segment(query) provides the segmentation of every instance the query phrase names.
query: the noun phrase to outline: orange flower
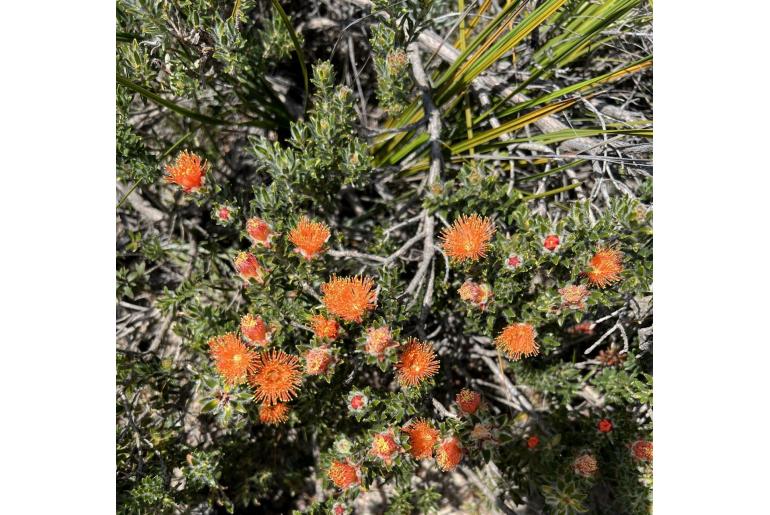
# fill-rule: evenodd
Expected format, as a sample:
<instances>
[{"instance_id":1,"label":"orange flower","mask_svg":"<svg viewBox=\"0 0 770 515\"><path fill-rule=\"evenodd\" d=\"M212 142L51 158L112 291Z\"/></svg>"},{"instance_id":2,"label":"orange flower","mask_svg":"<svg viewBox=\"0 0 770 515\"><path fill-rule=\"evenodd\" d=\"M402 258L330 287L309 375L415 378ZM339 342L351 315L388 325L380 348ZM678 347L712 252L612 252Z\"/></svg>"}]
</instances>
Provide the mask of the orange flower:
<instances>
[{"instance_id":1,"label":"orange flower","mask_svg":"<svg viewBox=\"0 0 770 515\"><path fill-rule=\"evenodd\" d=\"M495 229L493 223L487 218L482 218L474 214L470 216L462 216L454 222L452 226L442 231L442 244L445 252L452 260L457 261L469 260L476 261L484 257Z\"/></svg>"},{"instance_id":2,"label":"orange flower","mask_svg":"<svg viewBox=\"0 0 770 515\"><path fill-rule=\"evenodd\" d=\"M469 280L466 280L460 288L458 289L461 299L471 303L484 310L492 297L492 292L490 287L485 284L479 284Z\"/></svg>"},{"instance_id":3,"label":"orange flower","mask_svg":"<svg viewBox=\"0 0 770 515\"><path fill-rule=\"evenodd\" d=\"M607 433L613 430L613 426L612 422L608 419L601 419L598 423L598 430L603 433Z\"/></svg>"},{"instance_id":4,"label":"orange flower","mask_svg":"<svg viewBox=\"0 0 770 515\"><path fill-rule=\"evenodd\" d=\"M312 259L321 252L330 235L330 231L327 225L321 222L311 222L308 218L303 216L296 226L292 230L289 235L289 239L296 247L295 251L299 253L306 259Z\"/></svg>"},{"instance_id":5,"label":"orange flower","mask_svg":"<svg viewBox=\"0 0 770 515\"><path fill-rule=\"evenodd\" d=\"M336 339L338 335L339 325L334 319L327 318L321 315L314 315L311 320L311 325L315 336L321 340L328 340L332 341Z\"/></svg>"},{"instance_id":6,"label":"orange flower","mask_svg":"<svg viewBox=\"0 0 770 515\"><path fill-rule=\"evenodd\" d=\"M235 385L246 381L247 373L254 370L256 355L233 333L227 333L223 335L215 337L208 342L210 350L210 354L214 360L218 370L228 383Z\"/></svg>"},{"instance_id":7,"label":"orange flower","mask_svg":"<svg viewBox=\"0 0 770 515\"><path fill-rule=\"evenodd\" d=\"M165 166L167 175L165 177L166 182L179 185L187 193L194 192L201 188L204 182L207 164L196 154L183 151L178 155L174 164Z\"/></svg>"},{"instance_id":8,"label":"orange flower","mask_svg":"<svg viewBox=\"0 0 770 515\"><path fill-rule=\"evenodd\" d=\"M396 366L399 383L403 386L416 386L435 374L439 369L439 361L430 343L420 341L414 338L410 338L407 342Z\"/></svg>"},{"instance_id":9,"label":"orange flower","mask_svg":"<svg viewBox=\"0 0 770 515\"><path fill-rule=\"evenodd\" d=\"M547 250L552 251L556 250L560 243L560 239L558 235L552 234L547 235L543 242L543 245Z\"/></svg>"},{"instance_id":10,"label":"orange flower","mask_svg":"<svg viewBox=\"0 0 770 515\"><path fill-rule=\"evenodd\" d=\"M621 272L623 271L622 260L623 255L620 251L610 248L600 248L591 259L589 263L590 269L587 273L588 280L592 284L602 288L621 279Z\"/></svg>"},{"instance_id":11,"label":"orange flower","mask_svg":"<svg viewBox=\"0 0 770 515\"><path fill-rule=\"evenodd\" d=\"M639 460L644 461L651 462L653 458L653 443L645 440L637 440L632 444L631 449L634 457Z\"/></svg>"},{"instance_id":12,"label":"orange flower","mask_svg":"<svg viewBox=\"0 0 770 515\"><path fill-rule=\"evenodd\" d=\"M368 310L372 310L376 305L376 293L372 291L374 284L372 278L359 276L353 277L340 278L333 276L331 280L320 287L323 294L323 303L329 312L349 322L354 321L359 323L363 322L363 316Z\"/></svg>"},{"instance_id":13,"label":"orange flower","mask_svg":"<svg viewBox=\"0 0 770 515\"><path fill-rule=\"evenodd\" d=\"M585 299L588 297L589 293L587 286L583 285L568 285L558 290L558 291L562 298L562 305L570 308L582 310L586 308Z\"/></svg>"},{"instance_id":14,"label":"orange flower","mask_svg":"<svg viewBox=\"0 0 770 515\"><path fill-rule=\"evenodd\" d=\"M417 459L430 458L432 455L434 447L438 441L439 437L439 432L430 422L423 419L417 419L402 430L408 434L408 440L410 447L409 451L412 456Z\"/></svg>"},{"instance_id":15,"label":"orange flower","mask_svg":"<svg viewBox=\"0 0 770 515\"><path fill-rule=\"evenodd\" d=\"M535 341L535 331L532 325L525 323L513 323L504 328L502 332L495 340L496 346L514 360L519 360L523 356L533 356L539 354L539 349L538 345Z\"/></svg>"},{"instance_id":16,"label":"orange flower","mask_svg":"<svg viewBox=\"0 0 770 515\"><path fill-rule=\"evenodd\" d=\"M347 461L339 461L335 460L332 463L328 471L328 478L339 488L344 490L360 483L360 474L358 468Z\"/></svg>"},{"instance_id":17,"label":"orange flower","mask_svg":"<svg viewBox=\"0 0 770 515\"><path fill-rule=\"evenodd\" d=\"M398 345L392 338L390 330L386 325L376 329L372 327L367 329L367 337L364 349L366 353L377 358L378 360L382 361L385 357L387 351Z\"/></svg>"},{"instance_id":18,"label":"orange flower","mask_svg":"<svg viewBox=\"0 0 770 515\"><path fill-rule=\"evenodd\" d=\"M573 470L579 475L586 477L593 477L596 473L598 469L597 462L593 455L586 453L577 457L573 463Z\"/></svg>"},{"instance_id":19,"label":"orange flower","mask_svg":"<svg viewBox=\"0 0 770 515\"><path fill-rule=\"evenodd\" d=\"M273 235L270 225L265 221L259 218L254 217L247 220L246 225L246 229L247 233L254 244L255 245L263 245L266 249L271 247L270 241Z\"/></svg>"},{"instance_id":20,"label":"orange flower","mask_svg":"<svg viewBox=\"0 0 770 515\"><path fill-rule=\"evenodd\" d=\"M257 357L255 370L249 377L249 382L255 390L255 400L270 404L274 404L279 401L284 402L288 401L295 397L301 381L301 373L299 367L299 358L271 348L270 352L263 352Z\"/></svg>"},{"instance_id":21,"label":"orange flower","mask_svg":"<svg viewBox=\"0 0 770 515\"><path fill-rule=\"evenodd\" d=\"M459 464L463 457L463 449L458 438L454 437L449 437L441 442L436 451L436 461L442 471L451 471Z\"/></svg>"},{"instance_id":22,"label":"orange flower","mask_svg":"<svg viewBox=\"0 0 770 515\"><path fill-rule=\"evenodd\" d=\"M381 459L389 466L392 464L393 456L398 453L399 447L394 438L393 430L389 429L388 431L375 435L373 439L370 454Z\"/></svg>"},{"instance_id":23,"label":"orange flower","mask_svg":"<svg viewBox=\"0 0 770 515\"><path fill-rule=\"evenodd\" d=\"M262 284L264 280L264 271L254 255L249 252L241 252L235 257L234 262L236 269L244 281L247 283L253 278L257 283Z\"/></svg>"},{"instance_id":24,"label":"orange flower","mask_svg":"<svg viewBox=\"0 0 770 515\"><path fill-rule=\"evenodd\" d=\"M278 403L272 405L264 403L260 406L259 413L259 418L261 422L267 425L276 425L284 422L288 420L289 407L284 403Z\"/></svg>"},{"instance_id":25,"label":"orange flower","mask_svg":"<svg viewBox=\"0 0 770 515\"><path fill-rule=\"evenodd\" d=\"M250 314L246 314L241 319L240 327L241 332L248 341L253 344L264 347L269 343L271 334L267 325L261 317L257 316L256 317Z\"/></svg>"},{"instance_id":26,"label":"orange flower","mask_svg":"<svg viewBox=\"0 0 770 515\"><path fill-rule=\"evenodd\" d=\"M532 449L536 448L539 444L540 440L538 436L532 435L534 436L530 436L527 440L527 445L528 449Z\"/></svg>"},{"instance_id":27,"label":"orange flower","mask_svg":"<svg viewBox=\"0 0 770 515\"><path fill-rule=\"evenodd\" d=\"M456 401L461 411L465 414L474 414L479 408L481 397L479 393L464 387L456 396Z\"/></svg>"},{"instance_id":28,"label":"orange flower","mask_svg":"<svg viewBox=\"0 0 770 515\"><path fill-rule=\"evenodd\" d=\"M304 356L305 362L305 370L308 375L321 375L327 372L329 365L333 362L333 357L328 346L321 346L307 351Z\"/></svg>"}]
</instances>

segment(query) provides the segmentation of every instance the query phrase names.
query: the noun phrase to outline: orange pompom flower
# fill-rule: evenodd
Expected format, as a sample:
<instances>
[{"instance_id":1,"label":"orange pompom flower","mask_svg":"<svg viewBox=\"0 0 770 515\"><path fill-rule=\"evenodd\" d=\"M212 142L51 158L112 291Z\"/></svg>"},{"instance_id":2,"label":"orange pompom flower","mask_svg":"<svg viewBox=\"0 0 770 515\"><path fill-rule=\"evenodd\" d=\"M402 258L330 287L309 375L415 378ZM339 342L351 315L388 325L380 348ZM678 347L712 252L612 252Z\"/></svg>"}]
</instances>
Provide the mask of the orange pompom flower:
<instances>
[{"instance_id":1,"label":"orange pompom flower","mask_svg":"<svg viewBox=\"0 0 770 515\"><path fill-rule=\"evenodd\" d=\"M207 168L207 164L196 154L183 151L177 157L173 165L166 165L165 169L167 174L165 177L166 182L176 184L182 187L183 191L187 193L195 192L203 186Z\"/></svg>"},{"instance_id":2,"label":"orange pompom flower","mask_svg":"<svg viewBox=\"0 0 770 515\"><path fill-rule=\"evenodd\" d=\"M602 433L608 433L612 431L613 427L613 426L612 422L608 419L604 418L605 419L601 419L598 423L598 430Z\"/></svg>"},{"instance_id":3,"label":"orange pompom flower","mask_svg":"<svg viewBox=\"0 0 770 515\"><path fill-rule=\"evenodd\" d=\"M391 465L393 460L393 456L397 454L400 448L395 439L394 434L392 429L375 435L372 441L372 446L370 450L370 455L374 456L383 460L387 466Z\"/></svg>"},{"instance_id":4,"label":"orange pompom flower","mask_svg":"<svg viewBox=\"0 0 770 515\"><path fill-rule=\"evenodd\" d=\"M252 279L256 281L257 283L262 284L264 280L264 271L254 255L249 252L241 252L235 257L234 261L235 267L241 277L247 284Z\"/></svg>"},{"instance_id":5,"label":"orange pompom flower","mask_svg":"<svg viewBox=\"0 0 770 515\"><path fill-rule=\"evenodd\" d=\"M651 462L653 458L653 443L645 440L636 440L631 446L632 453L635 458L642 461Z\"/></svg>"},{"instance_id":6,"label":"orange pompom flower","mask_svg":"<svg viewBox=\"0 0 770 515\"><path fill-rule=\"evenodd\" d=\"M270 352L264 352L258 355L254 372L249 377L249 381L255 392L255 400L273 405L279 401L287 402L296 396L301 380L301 372L299 366L299 358L271 348Z\"/></svg>"},{"instance_id":7,"label":"orange pompom flower","mask_svg":"<svg viewBox=\"0 0 770 515\"><path fill-rule=\"evenodd\" d=\"M211 355L219 372L229 384L235 385L245 382L248 373L254 370L256 355L233 333L228 333L214 338L208 342Z\"/></svg>"},{"instance_id":8,"label":"orange pompom flower","mask_svg":"<svg viewBox=\"0 0 770 515\"><path fill-rule=\"evenodd\" d=\"M597 461L594 456L588 453L586 453L577 457L573 463L573 468L574 472L583 477L593 477L598 470Z\"/></svg>"},{"instance_id":9,"label":"orange pompom flower","mask_svg":"<svg viewBox=\"0 0 770 515\"><path fill-rule=\"evenodd\" d=\"M526 442L527 446L530 450L535 448L539 445L540 441L539 437L535 435L533 435L528 438Z\"/></svg>"},{"instance_id":10,"label":"orange pompom flower","mask_svg":"<svg viewBox=\"0 0 770 515\"><path fill-rule=\"evenodd\" d=\"M309 350L304 354L305 364L305 372L310 375L320 375L325 374L328 370L330 365L334 360L329 347L324 345L324 346L313 348Z\"/></svg>"},{"instance_id":11,"label":"orange pompom flower","mask_svg":"<svg viewBox=\"0 0 770 515\"><path fill-rule=\"evenodd\" d=\"M465 414L474 414L478 409L481 401L481 397L479 393L470 389L464 388L456 395L456 401L461 411Z\"/></svg>"},{"instance_id":12,"label":"orange pompom flower","mask_svg":"<svg viewBox=\"0 0 770 515\"><path fill-rule=\"evenodd\" d=\"M420 384L428 378L436 374L439 369L439 361L430 343L420 341L414 338L410 338L407 342L400 356L399 362L396 365L398 381L403 386L416 386Z\"/></svg>"},{"instance_id":13,"label":"orange pompom flower","mask_svg":"<svg viewBox=\"0 0 770 515\"><path fill-rule=\"evenodd\" d=\"M252 241L254 245L261 245L267 248L271 248L271 241L273 234L271 227L267 222L257 217L254 217L247 220L246 225L246 230L249 237Z\"/></svg>"},{"instance_id":14,"label":"orange pompom flower","mask_svg":"<svg viewBox=\"0 0 770 515\"><path fill-rule=\"evenodd\" d=\"M259 413L259 418L261 422L267 425L277 425L288 420L289 407L284 403L279 403L272 405L264 403L260 406Z\"/></svg>"},{"instance_id":15,"label":"orange pompom flower","mask_svg":"<svg viewBox=\"0 0 770 515\"><path fill-rule=\"evenodd\" d=\"M586 274L590 283L601 288L620 280L623 269L622 260L623 254L619 251L612 248L600 248L591 259L589 263L590 270Z\"/></svg>"},{"instance_id":16,"label":"orange pompom flower","mask_svg":"<svg viewBox=\"0 0 770 515\"><path fill-rule=\"evenodd\" d=\"M463 215L454 222L452 226L443 230L441 235L443 248L447 255L454 261L462 261L467 260L476 261L484 257L489 247L489 243L495 231L492 221L474 214L470 216Z\"/></svg>"},{"instance_id":17,"label":"orange pompom flower","mask_svg":"<svg viewBox=\"0 0 770 515\"><path fill-rule=\"evenodd\" d=\"M526 323L513 323L504 328L502 332L495 340L496 346L514 360L519 360L523 356L527 357L536 355L540 352L538 345L535 341L536 334L533 326Z\"/></svg>"},{"instance_id":18,"label":"orange pompom flower","mask_svg":"<svg viewBox=\"0 0 770 515\"><path fill-rule=\"evenodd\" d=\"M303 216L296 226L292 229L289 235L289 240L296 246L295 251L299 253L307 260L313 259L317 255L322 252L324 245L328 240L330 236L330 231L327 225L321 222L311 222L308 218Z\"/></svg>"},{"instance_id":19,"label":"orange pompom flower","mask_svg":"<svg viewBox=\"0 0 770 515\"><path fill-rule=\"evenodd\" d=\"M318 339L332 341L338 337L339 325L336 320L319 315L316 315L311 318L311 326L314 333Z\"/></svg>"},{"instance_id":20,"label":"orange pompom flower","mask_svg":"<svg viewBox=\"0 0 770 515\"><path fill-rule=\"evenodd\" d=\"M439 432L430 422L423 419L417 419L406 426L403 430L408 436L408 442L410 446L409 452L414 458L419 459L429 458L433 455L433 450L439 439Z\"/></svg>"},{"instance_id":21,"label":"orange pompom flower","mask_svg":"<svg viewBox=\"0 0 770 515\"><path fill-rule=\"evenodd\" d=\"M352 464L348 461L341 461L335 460L332 463L328 471L328 478L339 488L344 490L353 486L360 484L360 473L358 467Z\"/></svg>"},{"instance_id":22,"label":"orange pompom flower","mask_svg":"<svg viewBox=\"0 0 770 515\"><path fill-rule=\"evenodd\" d=\"M340 278L334 275L331 280L321 286L323 297L322 301L329 312L347 321L361 323L366 312L373 309L376 305L376 294L373 290L374 286L373 280L368 277L346 277Z\"/></svg>"},{"instance_id":23,"label":"orange pompom flower","mask_svg":"<svg viewBox=\"0 0 770 515\"><path fill-rule=\"evenodd\" d=\"M375 357L380 361L384 360L388 351L399 345L392 337L390 329L386 326L383 326L378 328L371 327L367 329L366 335L366 340L364 348L364 352Z\"/></svg>"},{"instance_id":24,"label":"orange pompom flower","mask_svg":"<svg viewBox=\"0 0 770 515\"><path fill-rule=\"evenodd\" d=\"M271 335L271 332L267 325L261 317L247 314L241 318L240 326L241 332L250 343L263 347L269 343Z\"/></svg>"},{"instance_id":25,"label":"orange pompom flower","mask_svg":"<svg viewBox=\"0 0 770 515\"><path fill-rule=\"evenodd\" d=\"M588 297L589 293L587 286L582 284L580 285L568 285L558 290L558 291L562 298L562 306L574 309L583 310L586 308L585 299Z\"/></svg>"},{"instance_id":26,"label":"orange pompom flower","mask_svg":"<svg viewBox=\"0 0 770 515\"><path fill-rule=\"evenodd\" d=\"M453 471L463 458L463 449L458 438L453 436L443 440L438 447L436 451L436 461L442 471Z\"/></svg>"}]
</instances>

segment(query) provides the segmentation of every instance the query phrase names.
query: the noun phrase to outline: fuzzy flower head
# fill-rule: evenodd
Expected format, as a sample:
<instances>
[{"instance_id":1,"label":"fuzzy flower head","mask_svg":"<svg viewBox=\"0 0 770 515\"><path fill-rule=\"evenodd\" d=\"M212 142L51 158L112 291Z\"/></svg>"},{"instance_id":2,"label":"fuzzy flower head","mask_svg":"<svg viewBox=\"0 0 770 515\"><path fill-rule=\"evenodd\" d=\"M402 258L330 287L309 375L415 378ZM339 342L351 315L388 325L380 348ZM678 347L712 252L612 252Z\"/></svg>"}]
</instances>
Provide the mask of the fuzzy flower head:
<instances>
[{"instance_id":1,"label":"fuzzy flower head","mask_svg":"<svg viewBox=\"0 0 770 515\"><path fill-rule=\"evenodd\" d=\"M259 284L264 283L264 270L258 262L255 256L249 252L241 252L235 257L234 261L235 267L242 279L248 284L252 279Z\"/></svg>"},{"instance_id":2,"label":"fuzzy flower head","mask_svg":"<svg viewBox=\"0 0 770 515\"><path fill-rule=\"evenodd\" d=\"M485 256L489 247L489 243L495 231L492 221L474 214L470 216L463 215L454 222L452 226L444 229L441 236L444 252L454 261L477 261Z\"/></svg>"},{"instance_id":3,"label":"fuzzy flower head","mask_svg":"<svg viewBox=\"0 0 770 515\"><path fill-rule=\"evenodd\" d=\"M638 460L642 461L651 462L653 458L653 443L645 440L636 440L631 446L631 450L634 457Z\"/></svg>"},{"instance_id":4,"label":"fuzzy flower head","mask_svg":"<svg viewBox=\"0 0 770 515\"><path fill-rule=\"evenodd\" d=\"M346 505L340 502L337 502L332 505L331 515L347 515L350 513Z\"/></svg>"},{"instance_id":5,"label":"fuzzy flower head","mask_svg":"<svg viewBox=\"0 0 770 515\"><path fill-rule=\"evenodd\" d=\"M360 472L358 467L351 464L348 460L344 461L335 460L332 463L328 471L328 477L336 486L342 490L345 490L353 486L360 484Z\"/></svg>"},{"instance_id":6,"label":"fuzzy flower head","mask_svg":"<svg viewBox=\"0 0 770 515\"><path fill-rule=\"evenodd\" d=\"M596 359L604 366L618 366L623 364L626 359L627 355L625 354L621 354L619 349L615 347L610 347L609 349L600 351Z\"/></svg>"},{"instance_id":7,"label":"fuzzy flower head","mask_svg":"<svg viewBox=\"0 0 770 515\"><path fill-rule=\"evenodd\" d=\"M520 256L512 254L506 258L505 265L508 269L513 270L521 266L522 260Z\"/></svg>"},{"instance_id":8,"label":"fuzzy flower head","mask_svg":"<svg viewBox=\"0 0 770 515\"><path fill-rule=\"evenodd\" d=\"M336 320L322 316L324 315L316 315L311 318L311 326L315 335L319 340L326 341L333 341L338 337L339 325Z\"/></svg>"},{"instance_id":9,"label":"fuzzy flower head","mask_svg":"<svg viewBox=\"0 0 770 515\"><path fill-rule=\"evenodd\" d=\"M429 458L432 456L434 447L439 442L439 432L430 422L423 419L417 419L402 430L408 435L408 442L410 446L409 452L414 458L419 459Z\"/></svg>"},{"instance_id":10,"label":"fuzzy flower head","mask_svg":"<svg viewBox=\"0 0 770 515\"><path fill-rule=\"evenodd\" d=\"M165 165L166 174L165 178L166 182L176 184L182 188L185 193L191 193L197 191L203 186L207 167L207 163L196 154L183 151L177 157L173 165Z\"/></svg>"},{"instance_id":11,"label":"fuzzy flower head","mask_svg":"<svg viewBox=\"0 0 770 515\"><path fill-rule=\"evenodd\" d=\"M600 420L599 421L597 426L600 433L607 433L611 432L613 428L613 424L612 423L609 419L604 418Z\"/></svg>"},{"instance_id":12,"label":"fuzzy flower head","mask_svg":"<svg viewBox=\"0 0 770 515\"><path fill-rule=\"evenodd\" d=\"M441 442L436 450L436 461L442 471L453 471L463 458L463 449L458 438L453 436L445 439Z\"/></svg>"},{"instance_id":13,"label":"fuzzy flower head","mask_svg":"<svg viewBox=\"0 0 770 515\"><path fill-rule=\"evenodd\" d=\"M287 421L288 419L289 407L284 403L279 402L273 405L265 403L262 404L259 409L259 420L266 425L277 425Z\"/></svg>"},{"instance_id":14,"label":"fuzzy flower head","mask_svg":"<svg viewBox=\"0 0 770 515\"><path fill-rule=\"evenodd\" d=\"M372 446L370 450L370 455L382 459L388 467L392 464L393 458L399 452L400 448L398 444L396 443L393 430L391 429L375 435L372 441Z\"/></svg>"},{"instance_id":15,"label":"fuzzy flower head","mask_svg":"<svg viewBox=\"0 0 770 515\"><path fill-rule=\"evenodd\" d=\"M560 243L560 239L558 235L554 234L549 234L544 238L543 243L543 247L550 252L554 252L558 247Z\"/></svg>"},{"instance_id":16,"label":"fuzzy flower head","mask_svg":"<svg viewBox=\"0 0 770 515\"><path fill-rule=\"evenodd\" d=\"M327 225L321 222L312 222L308 218L303 216L296 226L289 232L289 239L295 246L295 251L308 260L312 259L322 252L324 246L330 237L330 231Z\"/></svg>"},{"instance_id":17,"label":"fuzzy flower head","mask_svg":"<svg viewBox=\"0 0 770 515\"><path fill-rule=\"evenodd\" d=\"M582 284L580 285L568 285L558 290L559 293L562 299L562 306L567 307L572 309L583 310L586 308L585 299L588 297L589 293L587 286Z\"/></svg>"},{"instance_id":18,"label":"fuzzy flower head","mask_svg":"<svg viewBox=\"0 0 770 515\"><path fill-rule=\"evenodd\" d=\"M266 221L256 217L254 217L247 220L246 225L246 232L254 245L261 245L267 248L271 248L271 240L274 234L270 226Z\"/></svg>"},{"instance_id":19,"label":"fuzzy flower head","mask_svg":"<svg viewBox=\"0 0 770 515\"><path fill-rule=\"evenodd\" d=\"M439 368L439 361L430 343L420 341L414 338L410 338L407 342L396 365L398 381L402 386L411 387L420 385L424 381L438 372Z\"/></svg>"},{"instance_id":20,"label":"fuzzy flower head","mask_svg":"<svg viewBox=\"0 0 770 515\"><path fill-rule=\"evenodd\" d=\"M374 281L368 277L341 277L333 276L330 281L321 285L324 305L329 312L349 322L361 323L366 312L374 309L376 305L376 294L374 290Z\"/></svg>"},{"instance_id":21,"label":"fuzzy flower head","mask_svg":"<svg viewBox=\"0 0 770 515\"><path fill-rule=\"evenodd\" d=\"M334 449L341 454L345 454L345 455L349 454L352 450L352 442L348 439L343 437L335 441L334 445Z\"/></svg>"},{"instance_id":22,"label":"fuzzy flower head","mask_svg":"<svg viewBox=\"0 0 770 515\"><path fill-rule=\"evenodd\" d=\"M232 222L234 216L237 209L233 207L226 204L220 204L222 205L215 206L212 211L212 217L218 225L227 226Z\"/></svg>"},{"instance_id":23,"label":"fuzzy flower head","mask_svg":"<svg viewBox=\"0 0 770 515\"><path fill-rule=\"evenodd\" d=\"M485 310L493 295L490 285L476 283L467 279L458 290L458 292L462 300L469 302L482 310Z\"/></svg>"},{"instance_id":24,"label":"fuzzy flower head","mask_svg":"<svg viewBox=\"0 0 770 515\"><path fill-rule=\"evenodd\" d=\"M623 255L619 250L611 248L600 248L590 260L587 275L589 282L593 285L603 288L611 284L620 280L623 269L622 261Z\"/></svg>"},{"instance_id":25,"label":"fuzzy flower head","mask_svg":"<svg viewBox=\"0 0 770 515\"><path fill-rule=\"evenodd\" d=\"M539 445L540 441L539 437L535 435L533 435L528 438L526 442L527 448L531 450L536 448Z\"/></svg>"},{"instance_id":26,"label":"fuzzy flower head","mask_svg":"<svg viewBox=\"0 0 770 515\"><path fill-rule=\"evenodd\" d=\"M241 319L240 326L241 332L246 339L253 344L262 347L268 345L271 337L271 332L267 325L261 317L250 314L246 314Z\"/></svg>"},{"instance_id":27,"label":"fuzzy flower head","mask_svg":"<svg viewBox=\"0 0 770 515\"><path fill-rule=\"evenodd\" d=\"M324 345L324 346L313 348L309 350L304 354L305 364L305 372L310 375L322 375L327 372L334 359L330 350L329 347Z\"/></svg>"},{"instance_id":28,"label":"fuzzy flower head","mask_svg":"<svg viewBox=\"0 0 770 515\"><path fill-rule=\"evenodd\" d=\"M463 414L474 414L479 408L481 400L481 396L478 392L465 388L456 395L456 401Z\"/></svg>"},{"instance_id":29,"label":"fuzzy flower head","mask_svg":"<svg viewBox=\"0 0 770 515\"><path fill-rule=\"evenodd\" d=\"M227 333L223 335L215 337L208 342L210 354L214 360L218 371L225 379L227 383L234 385L244 383L248 373L254 370L256 357L254 353L233 333Z\"/></svg>"},{"instance_id":30,"label":"fuzzy flower head","mask_svg":"<svg viewBox=\"0 0 770 515\"><path fill-rule=\"evenodd\" d=\"M588 453L584 453L577 457L573 463L573 469L575 473L583 477L593 477L598 470L597 461L593 455Z\"/></svg>"},{"instance_id":31,"label":"fuzzy flower head","mask_svg":"<svg viewBox=\"0 0 770 515\"><path fill-rule=\"evenodd\" d=\"M381 361L385 359L387 351L399 345L392 337L390 329L386 325L378 328L369 327L366 332L366 340L364 348L365 352Z\"/></svg>"},{"instance_id":32,"label":"fuzzy flower head","mask_svg":"<svg viewBox=\"0 0 770 515\"><path fill-rule=\"evenodd\" d=\"M255 392L255 399L260 402L271 404L288 401L295 397L301 383L301 372L299 366L299 359L295 356L273 349L269 351L263 352L258 356L254 373L249 376L249 381Z\"/></svg>"},{"instance_id":33,"label":"fuzzy flower head","mask_svg":"<svg viewBox=\"0 0 770 515\"><path fill-rule=\"evenodd\" d=\"M495 340L496 346L514 360L519 360L523 356L527 357L539 354L539 347L535 340L536 332L532 325L525 323L514 323L507 326Z\"/></svg>"},{"instance_id":34,"label":"fuzzy flower head","mask_svg":"<svg viewBox=\"0 0 770 515\"><path fill-rule=\"evenodd\" d=\"M368 405L368 398L363 392L357 391L352 391L348 394L347 401L347 405L350 412L354 414L358 414L363 413Z\"/></svg>"}]
</instances>

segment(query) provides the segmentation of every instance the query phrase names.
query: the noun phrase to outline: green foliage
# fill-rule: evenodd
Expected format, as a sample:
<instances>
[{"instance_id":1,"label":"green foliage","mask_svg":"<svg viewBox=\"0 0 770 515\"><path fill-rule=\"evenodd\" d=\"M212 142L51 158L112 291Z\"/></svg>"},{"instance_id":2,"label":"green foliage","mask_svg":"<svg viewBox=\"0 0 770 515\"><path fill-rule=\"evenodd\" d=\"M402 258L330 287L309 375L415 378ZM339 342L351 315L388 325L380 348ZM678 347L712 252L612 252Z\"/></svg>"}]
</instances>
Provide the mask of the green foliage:
<instances>
[{"instance_id":1,"label":"green foliage","mask_svg":"<svg viewBox=\"0 0 770 515\"><path fill-rule=\"evenodd\" d=\"M143 200L118 205L117 289L118 313L116 478L119 513L229 512L328 513L339 506L351 514L361 503L381 513L434 513L450 505L470 514L523 505L545 513L650 513L653 465L632 456L629 445L637 439L652 440L652 182L647 156L651 131L647 48L623 33L650 22L639 0L453 3L424 1L374 2L372 16L337 12L333 1L317 12L305 3L282 3L288 23L271 2L250 0L232 2L117 0L117 178ZM258 315L270 325L269 344L251 350L279 349L300 359L302 382L285 423L263 424L252 385L226 383L210 354L210 339L228 332L238 333L244 314ZM339 336L323 341L310 327L313 315L332 316L321 301L321 285L334 276L371 276L376 286L377 306L358 323L339 320ZM452 261L442 246L442 232L463 215L488 217L496 229L482 260ZM461 465L453 474L439 470L435 459L415 460L405 428L418 418L429 419L443 439L456 436L464 449ZM440 362L439 372L415 388L399 384L396 368L408 337L430 342ZM204 188L190 196L162 179L163 167L185 148L208 161ZM420 49L442 127L437 151L426 129L423 95L416 89L405 48L413 42ZM495 338L510 323L529 323L536 329L537 355L514 361L495 348ZM314 259L303 258L288 237L302 215L328 225L332 236ZM623 253L619 280L600 288L587 281L594 253L607 246ZM253 253L265 273L264 282L243 283L232 262L241 250ZM361 484L338 490L326 473L335 460L358 466ZM267 221L273 234L269 247L251 242L244 223L253 216ZM456 61L419 46L427 30L437 30L444 45L458 47ZM307 374L305 354L323 345L333 358L324 374ZM389 327L393 346L381 357L367 350L372 328ZM454 398L465 387L481 393L483 401L477 412L463 414ZM469 281L485 286L492 294L483 306L461 298L458 290ZM390 434L398 447L390 462L372 452L376 435ZM355 15L356 25L323 33L307 26L320 15L336 24ZM575 473L574 460L582 454L595 456L599 470L589 478ZM586 286L584 303L568 303L559 290L574 285ZM600 112L596 98L625 113L640 114L630 122ZM391 129L371 139L364 136L357 112L371 125ZM312 65L311 97L306 96L306 66ZM609 434L596 429L601 418L613 421ZM591 142L579 153L560 144ZM559 237L556 249L545 248L547 237ZM427 171L441 159L436 175ZM218 216L226 205L231 218Z\"/></svg>"},{"instance_id":2,"label":"green foliage","mask_svg":"<svg viewBox=\"0 0 770 515\"><path fill-rule=\"evenodd\" d=\"M287 148L264 137L253 140L253 149L261 169L267 173L271 182L269 186L256 190L255 207L261 212L279 217L288 212L303 209L312 201L319 202L322 207L328 207L334 195L342 187L359 185L365 180L370 169L370 159L366 143L356 136L353 125L352 91L344 86L335 88L333 68L329 62L321 62L314 67L312 82L316 89L313 98L313 105L307 121L292 122L291 133Z\"/></svg>"}]
</instances>

